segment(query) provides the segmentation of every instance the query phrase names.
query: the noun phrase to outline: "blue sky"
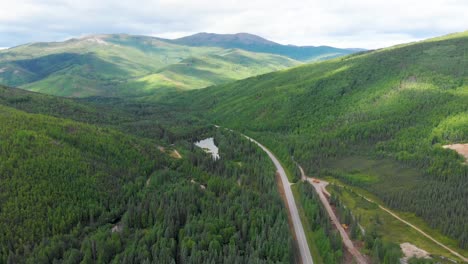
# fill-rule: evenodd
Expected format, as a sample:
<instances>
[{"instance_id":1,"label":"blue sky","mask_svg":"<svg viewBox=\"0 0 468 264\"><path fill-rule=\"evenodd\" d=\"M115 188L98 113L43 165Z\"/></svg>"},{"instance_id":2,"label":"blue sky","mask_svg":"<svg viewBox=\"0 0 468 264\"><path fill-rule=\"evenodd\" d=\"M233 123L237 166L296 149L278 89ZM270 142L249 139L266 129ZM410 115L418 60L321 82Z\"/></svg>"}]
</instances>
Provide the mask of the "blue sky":
<instances>
[{"instance_id":1,"label":"blue sky","mask_svg":"<svg viewBox=\"0 0 468 264\"><path fill-rule=\"evenodd\" d=\"M228 33L246 32L255 34L283 44L309 45L327 45L343 47L377 48L462 31L468 30L468 20L465 16L468 12L468 1L464 0L302 0L153 0L30 0L0 0L0 47L10 47L30 42L45 41L60 41L73 37L102 33L119 33L138 34L174 38L199 32Z\"/></svg>"}]
</instances>

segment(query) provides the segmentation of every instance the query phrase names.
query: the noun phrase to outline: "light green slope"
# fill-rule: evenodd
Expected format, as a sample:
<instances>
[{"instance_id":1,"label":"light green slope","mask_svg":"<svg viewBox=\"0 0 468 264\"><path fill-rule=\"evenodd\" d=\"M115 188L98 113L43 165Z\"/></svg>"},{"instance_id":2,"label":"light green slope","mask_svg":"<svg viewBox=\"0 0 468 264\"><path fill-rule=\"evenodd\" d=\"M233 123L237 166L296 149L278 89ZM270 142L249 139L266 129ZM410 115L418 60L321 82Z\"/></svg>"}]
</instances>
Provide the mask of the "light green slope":
<instances>
[{"instance_id":1,"label":"light green slope","mask_svg":"<svg viewBox=\"0 0 468 264\"><path fill-rule=\"evenodd\" d=\"M150 37L122 35L97 35L55 43L37 43L20 46L0 52L0 83L12 86L18 86L28 90L56 95L76 97L99 96L138 95L142 93L152 93L156 90L163 88L194 89L222 83L293 66L301 63L283 56L211 47L191 47L172 44L164 40Z\"/></svg>"}]
</instances>

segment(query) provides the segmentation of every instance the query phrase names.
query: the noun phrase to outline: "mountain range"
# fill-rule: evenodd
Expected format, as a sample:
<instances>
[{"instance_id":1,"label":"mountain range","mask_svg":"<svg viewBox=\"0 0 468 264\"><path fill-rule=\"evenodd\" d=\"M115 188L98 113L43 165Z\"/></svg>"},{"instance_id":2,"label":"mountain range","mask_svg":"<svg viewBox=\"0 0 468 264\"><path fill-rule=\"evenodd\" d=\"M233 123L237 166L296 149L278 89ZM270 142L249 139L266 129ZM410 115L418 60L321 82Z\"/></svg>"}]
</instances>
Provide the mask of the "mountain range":
<instances>
[{"instance_id":1,"label":"mountain range","mask_svg":"<svg viewBox=\"0 0 468 264\"><path fill-rule=\"evenodd\" d=\"M203 33L175 40L125 35L95 35L63 42L26 44L0 52L0 82L17 88L0 85L0 263L292 263L297 261L297 246L288 212L291 207L295 208L307 242L300 245L309 250L315 263L337 264L353 262L353 255L344 247L345 241L336 226L341 226L358 253L369 263L464 263L468 255L468 165L460 146L468 149L468 31L371 51L347 50L350 54L321 61L326 55L309 57L312 52L295 53L313 48L285 46L249 34L217 35ZM282 179L280 185L274 164L288 176L294 204L285 206ZM218 148L219 160L193 143L209 138ZM245 135L259 142L280 161L275 163ZM340 225L332 223L321 199L330 205ZM421 253L425 257L412 256L403 248L409 244L412 251ZM322 186L322 193L311 184Z\"/></svg>"},{"instance_id":2,"label":"mountain range","mask_svg":"<svg viewBox=\"0 0 468 264\"><path fill-rule=\"evenodd\" d=\"M254 52L268 53L280 55L302 61L312 61L328 59L349 54L354 52L363 51L365 49L343 49L326 46L306 46L284 45L276 43L255 35L247 33L227 34L199 33L197 34L181 38L171 41L174 43L190 46L209 46L227 48L233 48L246 50Z\"/></svg>"},{"instance_id":3,"label":"mountain range","mask_svg":"<svg viewBox=\"0 0 468 264\"><path fill-rule=\"evenodd\" d=\"M303 165L309 175L330 176L371 192L391 207L414 213L442 232L456 239L455 246L468 247L468 227L463 219L468 219L468 207L455 202L468 196L468 168L462 156L443 146L468 143L468 33L464 32L413 43L400 45L362 54L355 54L341 58L248 78L244 80L182 94L181 104L189 100L191 105L215 124L243 131L269 145L273 150L293 172L296 167L296 162Z\"/></svg>"},{"instance_id":4,"label":"mountain range","mask_svg":"<svg viewBox=\"0 0 468 264\"><path fill-rule=\"evenodd\" d=\"M184 90L201 88L299 65L306 61L319 60L348 54L355 51L325 47L303 47L283 46L256 36L245 34L227 35L209 34L207 38L204 34L198 34L184 38L172 40L143 36L122 35L94 35L62 42L32 43L0 51L0 83L33 91L68 97L113 96L140 96L153 93L156 89L160 91L173 89Z\"/></svg>"}]
</instances>

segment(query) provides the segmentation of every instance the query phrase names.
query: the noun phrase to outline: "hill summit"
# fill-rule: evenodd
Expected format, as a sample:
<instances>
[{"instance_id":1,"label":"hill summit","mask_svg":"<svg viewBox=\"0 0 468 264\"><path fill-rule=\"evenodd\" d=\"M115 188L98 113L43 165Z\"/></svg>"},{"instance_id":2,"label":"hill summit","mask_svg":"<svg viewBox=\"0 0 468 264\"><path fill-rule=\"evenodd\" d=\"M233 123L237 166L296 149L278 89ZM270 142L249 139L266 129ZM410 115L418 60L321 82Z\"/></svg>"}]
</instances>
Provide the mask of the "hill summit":
<instances>
[{"instance_id":1,"label":"hill summit","mask_svg":"<svg viewBox=\"0 0 468 264\"><path fill-rule=\"evenodd\" d=\"M226 47L233 47L236 45L266 45L270 46L281 45L256 35L251 34L247 33L225 34L219 34L202 32L192 35L180 38L174 41L181 44L197 46L215 45L215 44Z\"/></svg>"},{"instance_id":2,"label":"hill summit","mask_svg":"<svg viewBox=\"0 0 468 264\"><path fill-rule=\"evenodd\" d=\"M360 49L343 49L326 46L306 46L284 45L268 40L259 36L247 33L226 34L204 33L199 33L192 35L172 40L172 42L177 44L197 47L204 46L241 49L254 52L268 53L285 56L296 60L307 61L311 61L327 59L345 55L362 50Z\"/></svg>"}]
</instances>

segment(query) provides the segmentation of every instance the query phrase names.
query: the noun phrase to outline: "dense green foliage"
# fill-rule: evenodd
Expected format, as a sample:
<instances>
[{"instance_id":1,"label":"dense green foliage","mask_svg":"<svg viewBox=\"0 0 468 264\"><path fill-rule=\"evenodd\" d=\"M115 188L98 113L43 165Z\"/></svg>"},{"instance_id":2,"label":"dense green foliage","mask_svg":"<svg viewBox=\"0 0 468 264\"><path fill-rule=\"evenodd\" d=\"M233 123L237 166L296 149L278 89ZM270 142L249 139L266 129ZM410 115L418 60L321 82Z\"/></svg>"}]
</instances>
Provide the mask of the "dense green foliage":
<instances>
[{"instance_id":1,"label":"dense green foliage","mask_svg":"<svg viewBox=\"0 0 468 264\"><path fill-rule=\"evenodd\" d=\"M0 212L0 261L8 256L29 254L37 241L69 232L79 223L84 224L106 223L121 213L128 197L124 190L124 186L132 182L136 176L147 176L160 165L162 157L155 144L142 139L138 139L110 130L40 115L29 115L0 105L0 117L2 125L0 132L0 175L1 179Z\"/></svg>"},{"instance_id":2,"label":"dense green foliage","mask_svg":"<svg viewBox=\"0 0 468 264\"><path fill-rule=\"evenodd\" d=\"M393 242L385 241L380 233L378 232L379 228L385 228L377 215L373 219L371 226L361 230L361 226L359 222L359 217L352 214L351 210L342 203L336 195L332 195L330 199L331 204L336 208L337 214L340 220L340 223L347 225L349 229L350 238L354 241L364 241L364 248L366 252L370 257L373 263L383 263L385 264L400 263L400 259L403 255L400 246ZM340 192L342 189L334 188L335 191Z\"/></svg>"},{"instance_id":3,"label":"dense green foliage","mask_svg":"<svg viewBox=\"0 0 468 264\"><path fill-rule=\"evenodd\" d=\"M468 167L463 164L463 158L452 151L441 148L443 144L468 142L467 122L468 114L468 33L463 33L430 40L346 57L255 77L229 84L190 92L178 99L179 104L189 101L196 103L194 107L214 123L242 131L260 140L277 154L292 172L294 164L290 156L303 165L309 175L327 175L335 169L335 164L350 157L362 156L364 160L384 160L383 164L395 164L399 168L409 167L415 169L416 173L388 175L386 166L373 168L374 174L362 186L380 196L390 207L412 212L426 220L430 225L457 239L460 247L468 248L468 203ZM341 168L348 175L362 177L358 162L352 170Z\"/></svg>"},{"instance_id":4,"label":"dense green foliage","mask_svg":"<svg viewBox=\"0 0 468 264\"><path fill-rule=\"evenodd\" d=\"M208 133L215 133L209 122L240 131L261 141L277 155L290 172L297 176L296 161L303 166L309 175L331 176L374 193L392 208L412 212L457 241L462 248L468 248L468 167L461 156L441 147L448 143L468 143L468 34L464 33L433 40L360 54L255 77L225 85L184 93L176 93L136 100L95 97L82 100L71 100L0 87L0 221L0 263L28 262L32 263L69 262L127 263L146 262L176 263L223 262L239 263L287 262L291 260L290 240L285 213L275 187L273 168L266 156L246 140L227 132L216 132L222 160L214 161L191 143ZM252 69L263 66L264 56L284 66L284 58L235 50L200 47L183 48L159 39L118 35L88 38L53 44L32 44L0 52L0 73L2 80L43 92L71 96L108 95L152 95L152 89L164 87L163 81L205 86L205 80L217 83L252 75ZM301 185L301 202L324 258L331 263L339 262L342 254L339 239L330 229L311 188ZM364 239L367 250L376 262L395 263L401 254L397 245L382 240L378 232L371 228L364 235L353 231L353 237ZM349 211L339 207L343 220L356 231L358 224ZM221 73L233 64L249 66L229 76ZM183 155L182 159L169 158L172 149L166 146L175 143ZM166 145L165 153L157 148L161 144Z\"/></svg>"},{"instance_id":5,"label":"dense green foliage","mask_svg":"<svg viewBox=\"0 0 468 264\"><path fill-rule=\"evenodd\" d=\"M328 215L312 185L301 181L298 186L299 194L299 202L303 208L308 221L303 224L308 224L313 232L313 238L323 262L329 264L338 263L342 263L343 257L343 247L340 235L331 223Z\"/></svg>"},{"instance_id":6,"label":"dense green foliage","mask_svg":"<svg viewBox=\"0 0 468 264\"><path fill-rule=\"evenodd\" d=\"M28 90L60 96L75 97L104 96L142 96L173 89L193 89L240 79L255 75L282 69L301 63L288 57L265 53L255 53L244 50L209 47L194 47L175 44L169 40L140 36L118 35L95 35L63 42L27 44L6 50L0 52L0 84L12 86L18 86Z\"/></svg>"},{"instance_id":7,"label":"dense green foliage","mask_svg":"<svg viewBox=\"0 0 468 264\"><path fill-rule=\"evenodd\" d=\"M341 224L343 224L347 226L349 230L350 239L354 241L362 239L363 233L361 229L360 228L359 223L357 217L353 215L350 209L343 205L340 200L336 196L332 194L330 198L330 204L335 207L336 213L339 220Z\"/></svg>"},{"instance_id":8,"label":"dense green foliage","mask_svg":"<svg viewBox=\"0 0 468 264\"><path fill-rule=\"evenodd\" d=\"M148 102L127 100L115 98L105 98L69 99L35 93L19 89L5 87L0 85L0 104L11 107L31 113L39 113L61 118L67 118L86 123L89 123L123 131L123 132L153 139L158 139L168 143L174 143L179 140L191 140L204 133L207 129L207 123L191 114L189 110L182 108L178 108L162 103L156 104Z\"/></svg>"},{"instance_id":9,"label":"dense green foliage","mask_svg":"<svg viewBox=\"0 0 468 264\"><path fill-rule=\"evenodd\" d=\"M286 263L292 259L291 242L285 211L276 188L273 166L264 153L240 136L225 132L216 134L216 141L220 146L221 160L215 162L202 151L191 144L191 139L198 138L209 129L192 118L153 104L124 102L120 100L94 99L85 103L2 87L0 91L0 117L2 125L0 132L0 173L1 177L0 212L0 263L50 263L55 262L84 263L139 263L143 262L174 263L224 262L239 263L251 262ZM163 152L157 147L161 142L177 142L183 155L182 159L170 158L170 147ZM93 125L37 114L28 114L2 105L9 105L26 111L76 119Z\"/></svg>"},{"instance_id":10,"label":"dense green foliage","mask_svg":"<svg viewBox=\"0 0 468 264\"><path fill-rule=\"evenodd\" d=\"M226 133L218 133L215 141L219 144L221 160L215 161L205 154L193 153L178 167L177 172L169 175L156 175L151 178L148 186L131 202L122 224L130 229L128 234L124 231L122 236L125 241L132 241L133 246L119 254L115 260L117 263L126 262L131 259L135 262L148 261L166 263L176 262L191 263L283 263L291 261L291 244L287 224L287 218L276 188L272 164L264 154L253 144L237 135ZM163 244L163 248L154 246L154 242ZM112 236L108 231L107 240Z\"/></svg>"},{"instance_id":11,"label":"dense green foliage","mask_svg":"<svg viewBox=\"0 0 468 264\"><path fill-rule=\"evenodd\" d=\"M397 244L396 244L382 240L377 232L373 228L366 231L364 239L365 247L370 253L371 258L373 263L380 263L387 264L400 263L400 259L402 256L401 247Z\"/></svg>"}]
</instances>

